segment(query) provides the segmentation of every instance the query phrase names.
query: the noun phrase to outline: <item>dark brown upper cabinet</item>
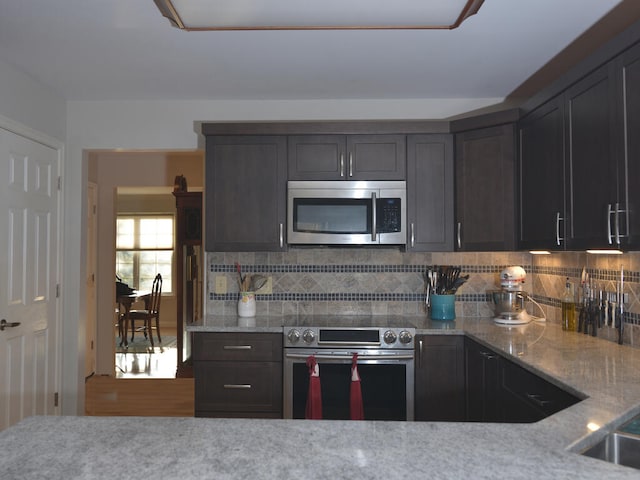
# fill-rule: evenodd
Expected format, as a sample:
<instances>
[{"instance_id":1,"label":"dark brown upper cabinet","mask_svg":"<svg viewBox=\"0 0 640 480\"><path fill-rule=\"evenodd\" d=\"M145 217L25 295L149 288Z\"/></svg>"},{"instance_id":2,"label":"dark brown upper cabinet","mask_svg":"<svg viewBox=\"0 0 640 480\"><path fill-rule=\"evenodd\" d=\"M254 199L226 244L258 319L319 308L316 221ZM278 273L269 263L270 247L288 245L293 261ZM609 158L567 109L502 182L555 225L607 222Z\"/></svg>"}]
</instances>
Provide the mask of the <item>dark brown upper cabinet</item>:
<instances>
[{"instance_id":1,"label":"dark brown upper cabinet","mask_svg":"<svg viewBox=\"0 0 640 480\"><path fill-rule=\"evenodd\" d=\"M406 135L381 134L379 135L296 135L288 137L288 180L404 180L406 169Z\"/></svg>"},{"instance_id":2,"label":"dark brown upper cabinet","mask_svg":"<svg viewBox=\"0 0 640 480\"><path fill-rule=\"evenodd\" d=\"M205 239L206 251L283 251L286 247L285 239L287 163L286 136L261 136L239 135L235 136L206 136L206 197Z\"/></svg>"},{"instance_id":3,"label":"dark brown upper cabinet","mask_svg":"<svg viewBox=\"0 0 640 480\"><path fill-rule=\"evenodd\" d=\"M514 124L498 126L456 133L455 172L456 201L455 248L460 251L490 251L513 250L515 246L515 179Z\"/></svg>"},{"instance_id":4,"label":"dark brown upper cabinet","mask_svg":"<svg viewBox=\"0 0 640 480\"><path fill-rule=\"evenodd\" d=\"M583 79L567 90L565 94L565 132L567 149L565 153L567 159L565 177L566 213L566 248L571 249L602 248L611 247L611 211L617 201L617 163L614 145L616 122L616 81L612 62L608 63Z\"/></svg>"},{"instance_id":5,"label":"dark brown upper cabinet","mask_svg":"<svg viewBox=\"0 0 640 480\"><path fill-rule=\"evenodd\" d=\"M519 219L518 246L524 249L578 250L599 248L633 250L640 246L640 218L636 212L640 194L633 184L640 176L640 141L634 133L640 126L640 46L636 45L573 84L559 95L532 112L519 122Z\"/></svg>"},{"instance_id":6,"label":"dark brown upper cabinet","mask_svg":"<svg viewBox=\"0 0 640 480\"><path fill-rule=\"evenodd\" d=\"M426 135L408 135L407 140L407 224L408 228L407 251L453 251L453 211L454 189L454 171L453 134L428 134Z\"/></svg>"},{"instance_id":7,"label":"dark brown upper cabinet","mask_svg":"<svg viewBox=\"0 0 640 480\"><path fill-rule=\"evenodd\" d=\"M620 101L617 115L618 125L616 129L616 145L622 145L622 151L617 153L619 159L618 166L618 195L613 222L613 235L614 241L619 242L622 248L636 250L640 249L640 189L638 185L640 178L640 115L640 44L625 52L616 59L615 68L619 78L617 84L619 91L617 97Z\"/></svg>"},{"instance_id":8,"label":"dark brown upper cabinet","mask_svg":"<svg viewBox=\"0 0 640 480\"><path fill-rule=\"evenodd\" d=\"M617 189L616 180L617 170L614 145L615 111L615 82L612 64L607 64L576 83L560 95L521 120L519 129L520 141L520 217L519 244L520 248L557 250L572 249L603 248L608 246L609 217L607 212L616 202Z\"/></svg>"},{"instance_id":9,"label":"dark brown upper cabinet","mask_svg":"<svg viewBox=\"0 0 640 480\"><path fill-rule=\"evenodd\" d=\"M518 242L521 249L563 249L565 244L564 168L565 157L564 134L564 104L561 97L557 97L543 105L521 120L519 124L519 143L520 147L519 164L519 219Z\"/></svg>"}]
</instances>

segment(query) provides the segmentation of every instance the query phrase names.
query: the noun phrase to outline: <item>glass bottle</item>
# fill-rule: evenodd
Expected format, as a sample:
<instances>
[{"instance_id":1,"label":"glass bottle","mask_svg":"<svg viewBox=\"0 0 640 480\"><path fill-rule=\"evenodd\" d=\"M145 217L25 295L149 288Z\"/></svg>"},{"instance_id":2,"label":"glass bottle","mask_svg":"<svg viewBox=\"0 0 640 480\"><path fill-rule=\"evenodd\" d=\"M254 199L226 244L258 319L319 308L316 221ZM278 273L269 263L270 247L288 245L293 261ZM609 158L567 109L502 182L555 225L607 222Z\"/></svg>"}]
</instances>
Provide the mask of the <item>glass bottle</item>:
<instances>
[{"instance_id":1,"label":"glass bottle","mask_svg":"<svg viewBox=\"0 0 640 480\"><path fill-rule=\"evenodd\" d=\"M562 329L568 331L577 331L576 318L576 311L575 298L573 286L568 277L566 278L565 289L561 303L562 307Z\"/></svg>"}]
</instances>

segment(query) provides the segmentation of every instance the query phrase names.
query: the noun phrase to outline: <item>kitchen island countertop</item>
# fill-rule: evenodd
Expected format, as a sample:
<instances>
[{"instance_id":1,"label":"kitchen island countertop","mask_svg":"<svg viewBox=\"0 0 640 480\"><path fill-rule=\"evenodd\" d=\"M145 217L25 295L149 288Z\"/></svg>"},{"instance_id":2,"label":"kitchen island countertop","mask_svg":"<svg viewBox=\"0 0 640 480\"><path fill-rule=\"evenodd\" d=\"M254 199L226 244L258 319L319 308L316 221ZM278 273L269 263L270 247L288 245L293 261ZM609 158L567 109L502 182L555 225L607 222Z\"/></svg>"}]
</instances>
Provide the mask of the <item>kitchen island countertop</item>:
<instances>
[{"instance_id":1,"label":"kitchen island countertop","mask_svg":"<svg viewBox=\"0 0 640 480\"><path fill-rule=\"evenodd\" d=\"M579 452L625 421L640 413L640 350L580 334L564 332L555 324L535 323L516 328L500 327L487 318L467 318L449 322L432 322L423 317L403 317L403 321L411 321L418 334L464 334L500 352L512 360L585 399L539 422L531 424L508 424L421 422L265 420L185 418L93 417L31 417L0 433L1 469L4 478L106 478L150 475L159 478L230 478L380 479L404 478L639 478L640 471L581 456ZM280 317L259 317L249 320L230 317L208 317L205 321L189 327L191 331L282 332L282 326L294 320Z\"/></svg>"}]
</instances>

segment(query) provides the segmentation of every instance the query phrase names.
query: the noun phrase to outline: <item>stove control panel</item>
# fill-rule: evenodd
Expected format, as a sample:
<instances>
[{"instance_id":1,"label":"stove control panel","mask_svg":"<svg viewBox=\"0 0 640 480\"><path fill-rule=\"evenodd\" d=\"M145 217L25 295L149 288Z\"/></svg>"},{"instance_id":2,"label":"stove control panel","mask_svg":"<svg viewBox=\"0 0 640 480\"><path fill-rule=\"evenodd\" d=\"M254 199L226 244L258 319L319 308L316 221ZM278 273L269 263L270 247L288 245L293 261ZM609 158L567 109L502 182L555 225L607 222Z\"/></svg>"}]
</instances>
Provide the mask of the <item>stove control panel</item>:
<instances>
[{"instance_id":1,"label":"stove control panel","mask_svg":"<svg viewBox=\"0 0 640 480\"><path fill-rule=\"evenodd\" d=\"M343 348L400 349L414 349L415 328L360 327L356 328L344 327L322 327L300 326L284 327L284 348L332 348L339 347Z\"/></svg>"}]
</instances>

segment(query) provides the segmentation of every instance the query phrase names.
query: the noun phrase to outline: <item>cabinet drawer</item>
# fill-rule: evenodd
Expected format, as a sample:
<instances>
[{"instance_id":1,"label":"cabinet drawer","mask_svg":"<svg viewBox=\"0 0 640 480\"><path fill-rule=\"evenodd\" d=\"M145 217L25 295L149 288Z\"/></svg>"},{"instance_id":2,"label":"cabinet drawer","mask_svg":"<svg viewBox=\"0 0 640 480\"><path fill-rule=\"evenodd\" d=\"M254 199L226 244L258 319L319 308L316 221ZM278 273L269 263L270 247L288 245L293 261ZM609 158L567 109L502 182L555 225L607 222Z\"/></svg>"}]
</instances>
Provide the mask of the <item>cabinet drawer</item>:
<instances>
[{"instance_id":1,"label":"cabinet drawer","mask_svg":"<svg viewBox=\"0 0 640 480\"><path fill-rule=\"evenodd\" d=\"M578 398L554 385L542 378L509 361L503 359L502 364L502 388L511 394L516 396L533 408L542 413L546 416L550 415L578 402Z\"/></svg>"},{"instance_id":2,"label":"cabinet drawer","mask_svg":"<svg viewBox=\"0 0 640 480\"><path fill-rule=\"evenodd\" d=\"M195 384L195 412L273 412L282 413L282 363L276 362L196 362L194 366Z\"/></svg>"},{"instance_id":3,"label":"cabinet drawer","mask_svg":"<svg viewBox=\"0 0 640 480\"><path fill-rule=\"evenodd\" d=\"M193 355L194 361L208 360L215 361L234 361L238 362L273 361L282 362L282 334L278 333L195 333L193 347Z\"/></svg>"}]
</instances>

